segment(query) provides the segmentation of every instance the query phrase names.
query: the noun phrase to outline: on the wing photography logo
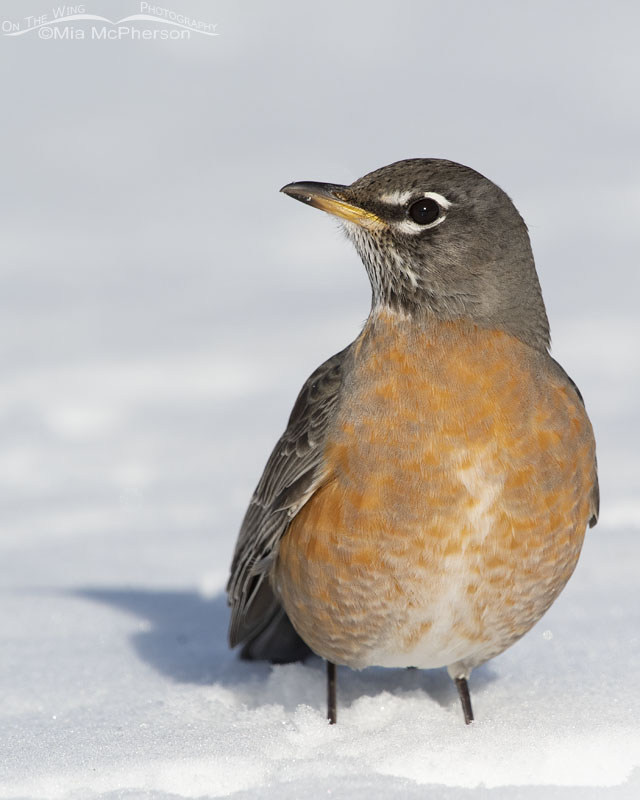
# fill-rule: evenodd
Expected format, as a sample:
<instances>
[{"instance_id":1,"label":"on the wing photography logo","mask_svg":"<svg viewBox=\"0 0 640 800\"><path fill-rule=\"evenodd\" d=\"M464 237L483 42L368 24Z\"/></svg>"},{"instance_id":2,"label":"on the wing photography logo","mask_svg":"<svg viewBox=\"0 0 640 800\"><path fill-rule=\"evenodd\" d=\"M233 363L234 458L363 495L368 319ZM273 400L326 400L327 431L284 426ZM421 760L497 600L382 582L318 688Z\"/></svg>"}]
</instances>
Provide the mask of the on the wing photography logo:
<instances>
[{"instance_id":1,"label":"on the wing photography logo","mask_svg":"<svg viewBox=\"0 0 640 800\"><path fill-rule=\"evenodd\" d=\"M35 15L27 15L19 20L3 20L0 27L2 34L7 37L34 36L40 39L57 41L84 40L112 41L117 40L190 40L193 33L211 37L218 35L215 24L197 19L151 2L141 2L139 12L114 21L102 15L88 13L85 5L63 5L53 8L48 12Z\"/></svg>"}]
</instances>

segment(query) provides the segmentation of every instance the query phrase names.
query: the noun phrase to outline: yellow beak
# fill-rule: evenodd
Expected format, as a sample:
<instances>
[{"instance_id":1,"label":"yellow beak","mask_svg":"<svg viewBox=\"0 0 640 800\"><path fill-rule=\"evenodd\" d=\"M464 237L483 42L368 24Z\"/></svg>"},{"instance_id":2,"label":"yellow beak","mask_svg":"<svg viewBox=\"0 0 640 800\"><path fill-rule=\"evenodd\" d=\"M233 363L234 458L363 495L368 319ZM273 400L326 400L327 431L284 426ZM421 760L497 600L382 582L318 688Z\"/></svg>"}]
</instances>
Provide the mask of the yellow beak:
<instances>
[{"instance_id":1,"label":"yellow beak","mask_svg":"<svg viewBox=\"0 0 640 800\"><path fill-rule=\"evenodd\" d=\"M302 202L370 230L379 230L386 227L386 223L376 215L346 201L343 194L348 187L344 186L317 182L296 182L285 185L280 191Z\"/></svg>"}]
</instances>

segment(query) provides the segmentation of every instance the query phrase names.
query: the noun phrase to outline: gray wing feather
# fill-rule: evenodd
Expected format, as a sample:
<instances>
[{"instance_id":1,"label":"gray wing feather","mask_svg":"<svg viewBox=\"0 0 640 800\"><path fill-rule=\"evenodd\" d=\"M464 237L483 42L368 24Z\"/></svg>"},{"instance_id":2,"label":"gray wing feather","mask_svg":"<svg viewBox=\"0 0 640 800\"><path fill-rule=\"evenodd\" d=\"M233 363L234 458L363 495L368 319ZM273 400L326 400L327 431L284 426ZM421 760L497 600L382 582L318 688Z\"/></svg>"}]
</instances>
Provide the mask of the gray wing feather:
<instances>
[{"instance_id":1,"label":"gray wing feather","mask_svg":"<svg viewBox=\"0 0 640 800\"><path fill-rule=\"evenodd\" d=\"M599 481L597 471L597 460L596 463L596 471L594 484L591 490L591 501L593 512L588 524L590 528L594 527L598 522L600 507L600 498ZM584 399L580 390L575 382L555 359L551 357L551 360L559 372L560 372L575 391L580 401L586 409Z\"/></svg>"},{"instance_id":2,"label":"gray wing feather","mask_svg":"<svg viewBox=\"0 0 640 800\"><path fill-rule=\"evenodd\" d=\"M272 452L244 517L236 546L227 589L232 612L229 633L230 645L268 639L264 630L270 626L284 635L290 635L290 624L269 584L268 573L277 556L279 543L293 517L319 485L323 477L322 460L327 427L336 405L342 378L343 366L350 347L328 359L306 381L295 403L285 431ZM273 653L273 647L264 647L257 653L249 652L248 657L270 657Z\"/></svg>"}]
</instances>

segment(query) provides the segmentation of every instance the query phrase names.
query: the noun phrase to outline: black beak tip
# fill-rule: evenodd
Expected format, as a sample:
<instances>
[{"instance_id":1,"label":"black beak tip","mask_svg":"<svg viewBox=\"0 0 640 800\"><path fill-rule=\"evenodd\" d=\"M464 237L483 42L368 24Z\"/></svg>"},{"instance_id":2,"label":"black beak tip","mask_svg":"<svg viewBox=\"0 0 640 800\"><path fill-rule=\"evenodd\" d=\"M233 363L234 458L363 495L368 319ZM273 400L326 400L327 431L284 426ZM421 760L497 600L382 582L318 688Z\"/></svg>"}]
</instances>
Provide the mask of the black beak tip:
<instances>
[{"instance_id":1,"label":"black beak tip","mask_svg":"<svg viewBox=\"0 0 640 800\"><path fill-rule=\"evenodd\" d=\"M310 203L312 199L310 193L304 191L304 184L296 183L288 183L279 190L286 195L305 203Z\"/></svg>"},{"instance_id":2,"label":"black beak tip","mask_svg":"<svg viewBox=\"0 0 640 800\"><path fill-rule=\"evenodd\" d=\"M339 194L349 187L341 185L309 181L302 182L295 182L287 184L280 189L281 192L304 203L313 204L314 199L319 198L324 198L330 200L341 199Z\"/></svg>"}]
</instances>

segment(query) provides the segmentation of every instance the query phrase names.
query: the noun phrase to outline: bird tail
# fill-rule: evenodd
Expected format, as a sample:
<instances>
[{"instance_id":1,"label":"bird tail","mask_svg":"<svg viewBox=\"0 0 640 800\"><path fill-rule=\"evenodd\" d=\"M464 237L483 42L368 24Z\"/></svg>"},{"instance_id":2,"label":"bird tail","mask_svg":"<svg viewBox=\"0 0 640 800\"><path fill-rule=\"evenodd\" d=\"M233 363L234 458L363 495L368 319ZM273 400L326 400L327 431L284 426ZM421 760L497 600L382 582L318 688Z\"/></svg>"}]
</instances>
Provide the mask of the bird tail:
<instances>
[{"instance_id":1,"label":"bird tail","mask_svg":"<svg viewBox=\"0 0 640 800\"><path fill-rule=\"evenodd\" d=\"M276 605L262 627L245 642L240 653L241 658L247 660L266 660L272 663L289 663L303 660L311 654L311 650L296 632L282 606Z\"/></svg>"}]
</instances>

